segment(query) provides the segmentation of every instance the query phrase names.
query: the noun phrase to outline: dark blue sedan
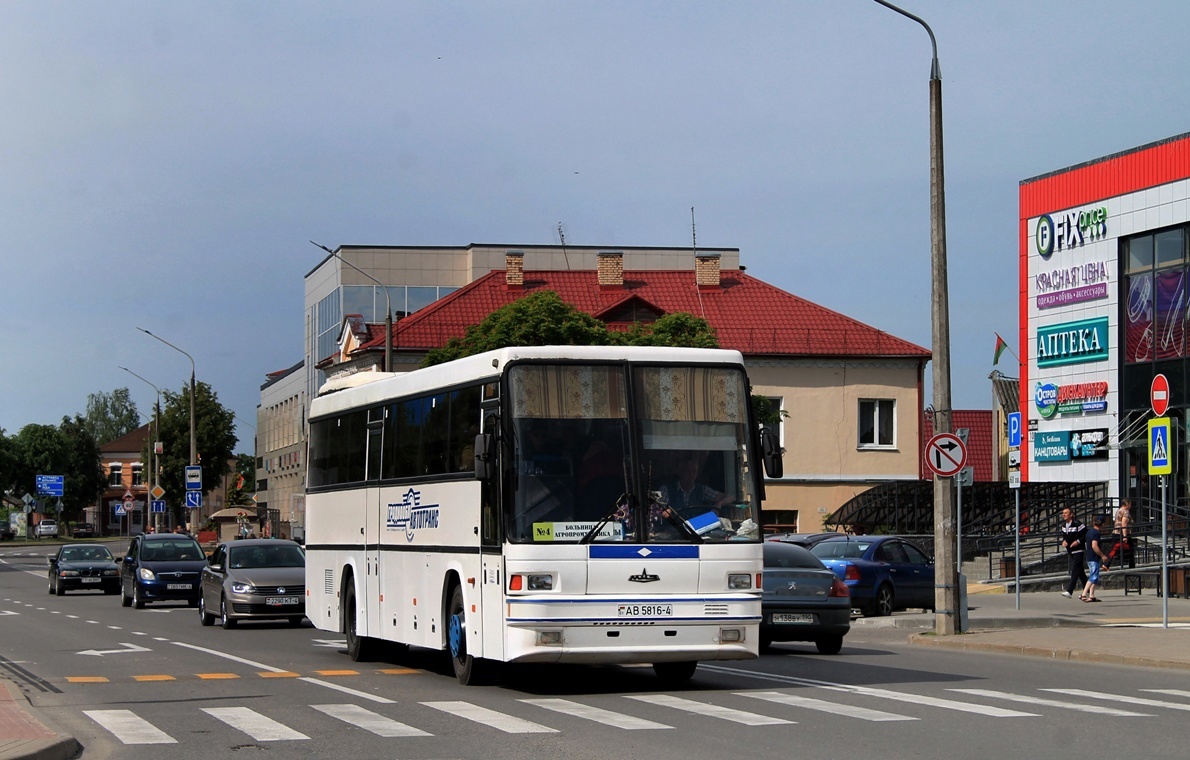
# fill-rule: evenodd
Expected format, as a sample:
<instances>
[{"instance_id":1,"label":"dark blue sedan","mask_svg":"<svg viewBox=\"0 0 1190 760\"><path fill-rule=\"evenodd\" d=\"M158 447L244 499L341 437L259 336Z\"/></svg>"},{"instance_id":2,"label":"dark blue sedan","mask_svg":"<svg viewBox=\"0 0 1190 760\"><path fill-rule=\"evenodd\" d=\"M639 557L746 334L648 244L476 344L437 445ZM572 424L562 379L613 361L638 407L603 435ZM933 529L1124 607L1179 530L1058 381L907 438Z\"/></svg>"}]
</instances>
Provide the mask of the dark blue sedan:
<instances>
[{"instance_id":1,"label":"dark blue sedan","mask_svg":"<svg viewBox=\"0 0 1190 760\"><path fill-rule=\"evenodd\" d=\"M763 548L764 563L762 607L763 617L760 630L760 647L766 650L773 641L813 641L821 654L838 654L850 627L851 603L848 587L803 546L767 540Z\"/></svg>"},{"instance_id":2,"label":"dark blue sedan","mask_svg":"<svg viewBox=\"0 0 1190 760\"><path fill-rule=\"evenodd\" d=\"M866 616L886 616L897 610L912 608L934 609L934 564L921 549L909 541L897 536L841 536L815 544L810 551L838 576L850 589L853 604Z\"/></svg>"}]
</instances>

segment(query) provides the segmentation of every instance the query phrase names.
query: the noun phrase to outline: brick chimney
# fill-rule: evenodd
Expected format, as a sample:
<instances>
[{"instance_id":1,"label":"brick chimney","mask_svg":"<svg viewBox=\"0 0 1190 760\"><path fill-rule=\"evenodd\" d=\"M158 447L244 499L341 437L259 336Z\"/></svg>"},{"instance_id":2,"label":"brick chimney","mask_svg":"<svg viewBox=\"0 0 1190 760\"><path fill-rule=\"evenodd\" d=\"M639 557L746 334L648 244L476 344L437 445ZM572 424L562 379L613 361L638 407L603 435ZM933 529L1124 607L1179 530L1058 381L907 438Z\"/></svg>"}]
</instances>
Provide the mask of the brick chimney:
<instances>
[{"instance_id":1,"label":"brick chimney","mask_svg":"<svg viewBox=\"0 0 1190 760\"><path fill-rule=\"evenodd\" d=\"M619 251L600 251L597 256L598 283L601 291L616 290L623 290L623 253Z\"/></svg>"},{"instance_id":2,"label":"brick chimney","mask_svg":"<svg viewBox=\"0 0 1190 760\"><path fill-rule=\"evenodd\" d=\"M720 253L696 254L696 266L695 271L697 288L701 290L717 290L720 286Z\"/></svg>"},{"instance_id":3,"label":"brick chimney","mask_svg":"<svg viewBox=\"0 0 1190 760\"><path fill-rule=\"evenodd\" d=\"M523 269L524 259L524 255L522 251L510 250L506 252L506 286L508 290L521 290L524 286L524 274Z\"/></svg>"}]
</instances>

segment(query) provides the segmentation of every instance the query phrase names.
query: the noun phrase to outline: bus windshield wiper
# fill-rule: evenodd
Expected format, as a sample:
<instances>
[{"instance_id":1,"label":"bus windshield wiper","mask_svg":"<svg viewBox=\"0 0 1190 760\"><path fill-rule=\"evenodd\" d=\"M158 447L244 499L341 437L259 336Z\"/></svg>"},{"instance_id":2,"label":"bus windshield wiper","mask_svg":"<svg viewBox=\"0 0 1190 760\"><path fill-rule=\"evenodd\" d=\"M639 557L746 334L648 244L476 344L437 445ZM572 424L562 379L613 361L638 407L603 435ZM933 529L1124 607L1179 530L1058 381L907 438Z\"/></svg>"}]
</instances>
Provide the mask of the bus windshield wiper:
<instances>
[{"instance_id":1,"label":"bus windshield wiper","mask_svg":"<svg viewBox=\"0 0 1190 760\"><path fill-rule=\"evenodd\" d=\"M605 525L620 511L621 507L625 508L629 515L632 513L630 495L626 492L615 500L611 507L597 523L580 539L579 544L586 544L590 543L594 540Z\"/></svg>"}]
</instances>

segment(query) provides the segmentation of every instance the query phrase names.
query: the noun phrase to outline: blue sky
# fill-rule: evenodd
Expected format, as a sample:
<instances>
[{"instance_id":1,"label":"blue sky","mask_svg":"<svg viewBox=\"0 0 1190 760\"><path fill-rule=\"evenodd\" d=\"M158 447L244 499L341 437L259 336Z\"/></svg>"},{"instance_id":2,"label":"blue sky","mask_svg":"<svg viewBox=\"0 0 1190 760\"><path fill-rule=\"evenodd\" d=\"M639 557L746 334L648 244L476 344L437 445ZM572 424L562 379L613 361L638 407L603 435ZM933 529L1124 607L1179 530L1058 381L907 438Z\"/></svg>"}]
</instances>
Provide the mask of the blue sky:
<instances>
[{"instance_id":1,"label":"blue sky","mask_svg":"<svg viewBox=\"0 0 1190 760\"><path fill-rule=\"evenodd\" d=\"M260 386L268 372L289 367L303 355L303 277L323 255L307 243L392 245L549 244L560 221L570 244L688 246L694 206L700 247L738 247L750 274L905 339L930 346L928 36L919 25L869 0L712 2L67 2L4 0L0 5L0 317L0 427L12 434L28 423L54 424L85 409L88 393L127 387L145 414L155 393L119 365L173 391L189 381L189 361L134 329L145 327L194 355L198 375L240 419L241 449L249 452ZM995 331L1016 351L1017 188L1020 180L1189 131L1185 44L1190 2L902 0L937 34L943 81L953 398L957 408L988 408Z\"/></svg>"}]
</instances>

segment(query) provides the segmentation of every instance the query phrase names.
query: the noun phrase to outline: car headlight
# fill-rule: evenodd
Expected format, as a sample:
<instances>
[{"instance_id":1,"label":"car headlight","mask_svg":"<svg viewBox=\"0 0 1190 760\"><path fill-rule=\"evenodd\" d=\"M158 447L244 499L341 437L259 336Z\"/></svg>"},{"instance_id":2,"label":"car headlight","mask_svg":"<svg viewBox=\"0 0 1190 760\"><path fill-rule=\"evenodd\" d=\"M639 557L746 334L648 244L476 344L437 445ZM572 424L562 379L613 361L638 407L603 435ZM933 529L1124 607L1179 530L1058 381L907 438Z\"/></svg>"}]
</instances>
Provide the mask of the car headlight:
<instances>
[{"instance_id":1,"label":"car headlight","mask_svg":"<svg viewBox=\"0 0 1190 760\"><path fill-rule=\"evenodd\" d=\"M138 570L139 575L142 580L149 581L155 580L155 575L153 571L147 568L143 567Z\"/></svg>"},{"instance_id":2,"label":"car headlight","mask_svg":"<svg viewBox=\"0 0 1190 760\"><path fill-rule=\"evenodd\" d=\"M75 577L79 575L79 571L69 570L63 570L58 574L62 577Z\"/></svg>"},{"instance_id":3,"label":"car headlight","mask_svg":"<svg viewBox=\"0 0 1190 760\"><path fill-rule=\"evenodd\" d=\"M115 576L119 574L118 570L114 568L104 570L102 574L105 576Z\"/></svg>"},{"instance_id":4,"label":"car headlight","mask_svg":"<svg viewBox=\"0 0 1190 760\"><path fill-rule=\"evenodd\" d=\"M255 592L254 588L251 584L242 582L233 582L231 586L233 592L243 594L250 594Z\"/></svg>"}]
</instances>

